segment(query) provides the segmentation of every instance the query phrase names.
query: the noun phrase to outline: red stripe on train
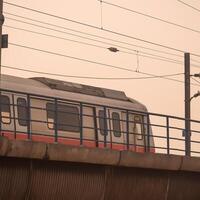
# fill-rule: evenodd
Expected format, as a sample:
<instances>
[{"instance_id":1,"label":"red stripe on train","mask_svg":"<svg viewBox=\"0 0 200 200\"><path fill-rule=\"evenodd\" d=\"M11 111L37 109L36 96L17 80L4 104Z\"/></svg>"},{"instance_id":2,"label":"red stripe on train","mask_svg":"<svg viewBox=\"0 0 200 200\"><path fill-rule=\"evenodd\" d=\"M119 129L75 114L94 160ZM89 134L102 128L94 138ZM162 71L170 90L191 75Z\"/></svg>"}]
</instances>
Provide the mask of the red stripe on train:
<instances>
[{"instance_id":1,"label":"red stripe on train","mask_svg":"<svg viewBox=\"0 0 200 200\"><path fill-rule=\"evenodd\" d=\"M15 140L27 140L28 138L28 134L22 133L16 133L16 134L12 132L2 131L1 133L0 131L0 135L6 137L11 140L17 139ZM118 144L107 142L105 146L104 143L105 142L98 142L98 148L108 148L116 150L127 150L127 146L123 144ZM39 135L31 134L31 140L34 141L50 143L54 143L55 141L55 137L51 136ZM63 144L74 146L80 146L80 140L78 139L73 139L58 137L58 141L56 142ZM145 147L135 147L134 145L130 145L129 148L130 151L138 152L143 153L145 152ZM96 142L94 141L83 140L83 144L82 145L86 147L95 148L96 146ZM155 153L155 149L154 148L150 148L150 152L153 153Z\"/></svg>"}]
</instances>

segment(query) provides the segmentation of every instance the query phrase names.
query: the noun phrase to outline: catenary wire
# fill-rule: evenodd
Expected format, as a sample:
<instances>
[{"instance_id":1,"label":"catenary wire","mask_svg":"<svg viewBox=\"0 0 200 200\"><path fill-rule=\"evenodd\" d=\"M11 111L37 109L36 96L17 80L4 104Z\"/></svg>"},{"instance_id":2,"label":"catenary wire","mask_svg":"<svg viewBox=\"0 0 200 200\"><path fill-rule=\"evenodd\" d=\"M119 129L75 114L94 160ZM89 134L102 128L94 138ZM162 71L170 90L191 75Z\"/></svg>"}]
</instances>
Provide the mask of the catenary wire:
<instances>
[{"instance_id":1,"label":"catenary wire","mask_svg":"<svg viewBox=\"0 0 200 200\"><path fill-rule=\"evenodd\" d=\"M197 8L183 1L179 0L176 0L179 2L197 11L200 12L200 9Z\"/></svg>"},{"instance_id":2,"label":"catenary wire","mask_svg":"<svg viewBox=\"0 0 200 200\"><path fill-rule=\"evenodd\" d=\"M55 31L57 32L66 34L77 37L84 39L90 40L92 41L101 43L117 47L125 49L131 51L136 52L132 55L136 55L138 51L138 50L133 49L125 47L120 46L115 44L102 41L94 39L93 39L83 36L78 35L64 31L62 31L55 29L39 25L27 22L21 20L15 19L8 17L7 18L7 19L23 23L34 26L42 28L49 30ZM169 58L163 56L157 55L150 53L145 52L143 51L139 51L140 53L152 56L158 57L158 60L167 61L168 63L168 60L172 62L172 63L181 64L183 63L179 60L177 60ZM152 57L147 56L144 56L152 59L157 59ZM120 51L124 53L129 53L121 50L120 50Z\"/></svg>"},{"instance_id":3,"label":"catenary wire","mask_svg":"<svg viewBox=\"0 0 200 200\"><path fill-rule=\"evenodd\" d=\"M59 53L57 53L49 51L36 48L23 45L10 42L9 41L9 45L10 45L18 47L24 48L35 51L42 52L48 54L54 55L62 57L64 57L77 60L90 63L99 65L103 65L109 67L122 70L132 72L135 70L125 68L112 65L99 62L89 60L82 58L80 58L76 57L63 54Z\"/></svg>"},{"instance_id":4,"label":"catenary wire","mask_svg":"<svg viewBox=\"0 0 200 200\"><path fill-rule=\"evenodd\" d=\"M81 31L69 28L63 26L57 25L50 23L39 20L37 20L30 18L15 14L7 12L4 11L4 14L10 15L16 17L17 17L39 23L51 26L58 28L65 29L63 30L68 30L74 32L79 33L90 36L103 39L113 41L111 42L115 42L127 45L136 47L144 49L153 51L169 55L180 57L182 58L184 56L160 50L146 47L139 45L135 45L135 44L122 41L113 39L106 37L101 36L89 33L88 33Z\"/></svg>"},{"instance_id":5,"label":"catenary wire","mask_svg":"<svg viewBox=\"0 0 200 200\"><path fill-rule=\"evenodd\" d=\"M27 72L40 74L47 75L62 77L75 78L82 79L86 79L103 80L133 80L148 79L159 78L170 77L182 75L184 74L182 73L171 74L163 75L148 76L142 77L102 77L86 76L68 75L63 74L51 73L45 72L32 70L21 68L6 65L2 65L1 64L2 68L6 68L15 70ZM134 72L137 73L145 73L143 72Z\"/></svg>"},{"instance_id":6,"label":"catenary wire","mask_svg":"<svg viewBox=\"0 0 200 200\"><path fill-rule=\"evenodd\" d=\"M8 25L4 25L4 27L9 28L15 29L18 30L27 32L40 35L54 38L68 41L77 43L86 45L93 46L99 48L107 49L107 47L105 47L89 43L75 40L70 39L54 35L52 35L36 31L34 31L22 28L12 26Z\"/></svg>"},{"instance_id":7,"label":"catenary wire","mask_svg":"<svg viewBox=\"0 0 200 200\"><path fill-rule=\"evenodd\" d=\"M52 14L39 10L34 9L27 7L4 1L4 5L5 4L13 6L27 10L41 14L52 17L63 20L77 24L84 26L86 26L97 30L101 30L108 33L112 33L112 34L128 38L136 40L153 45L168 49L173 50L177 52L185 53L186 51L172 47L165 45L153 42L139 38L135 37L122 33L114 31L109 29L101 28L97 26L82 22L72 19L67 18ZM192 52L191 55L198 57L200 57L200 55Z\"/></svg>"},{"instance_id":8,"label":"catenary wire","mask_svg":"<svg viewBox=\"0 0 200 200\"><path fill-rule=\"evenodd\" d=\"M196 80L196 79L192 77L190 78L199 84L200 87L200 81Z\"/></svg>"},{"instance_id":9,"label":"catenary wire","mask_svg":"<svg viewBox=\"0 0 200 200\"><path fill-rule=\"evenodd\" d=\"M48 54L64 57L77 60L90 63L104 66L117 69L131 72L135 72L136 71L131 69L120 67L113 65L102 63L96 61L92 61L90 60L77 57L67 55L53 52L44 50L31 47L27 46L14 43L8 43L11 45L18 47L24 48L35 51L42 52ZM162 78L168 80L169 80L181 83L185 83L184 82L179 80L165 77ZM144 74L148 75L155 76L154 74L146 73Z\"/></svg>"},{"instance_id":10,"label":"catenary wire","mask_svg":"<svg viewBox=\"0 0 200 200\"><path fill-rule=\"evenodd\" d=\"M84 42L70 39L57 36L44 33L34 31L25 29L24 28L20 28L7 25L4 25L4 27L10 28L27 32L39 35L41 35L54 38L68 41L82 44L95 47L104 49L108 49L108 47L105 47ZM159 60L172 63L175 64L184 64L180 61L168 58L161 56L139 51L133 50L132 51L136 52L134 53L121 50L119 50L120 52L128 54L137 55L137 52L139 52L141 57L144 57L152 59ZM199 66L195 66L193 67L198 67L199 69ZM156 57L151 57L154 56ZM129 50L131 50L130 48Z\"/></svg>"},{"instance_id":11,"label":"catenary wire","mask_svg":"<svg viewBox=\"0 0 200 200\"><path fill-rule=\"evenodd\" d=\"M99 36L97 35L84 32L62 26L57 25L50 23L45 22L40 20L37 20L22 16L7 12L4 12L5 14L24 19L39 23L51 26L58 28L65 29L63 30L68 30L73 32L80 33L85 35L90 36L107 40L114 42L115 42L123 44L140 48L152 51L169 55L183 58L183 56L181 55L176 54L167 52L165 51L154 49L146 47L140 45L136 45L131 43L126 42L113 39L107 37ZM200 63L200 61L193 59L190 60L198 63ZM26 23L25 21L21 21L22 23ZM66 34L69 34L67 31ZM57 30L55 29L55 31L59 31ZM78 37L80 36L74 35ZM90 39L91 41L91 38L87 38ZM35 26L37 25L35 24L34 24ZM15 20L17 19L12 19ZM121 48L123 48L122 46Z\"/></svg>"},{"instance_id":12,"label":"catenary wire","mask_svg":"<svg viewBox=\"0 0 200 200\"><path fill-rule=\"evenodd\" d=\"M200 34L200 31L192 28L188 27L172 22L165 20L161 18L155 17L151 15L140 12L132 9L126 8L122 6L115 4L102 0L100 1L102 1L102 3L115 7L128 11L134 13L150 18L155 20L169 24L180 28L184 29ZM97 0L99 1L101 0L99 0Z\"/></svg>"}]
</instances>

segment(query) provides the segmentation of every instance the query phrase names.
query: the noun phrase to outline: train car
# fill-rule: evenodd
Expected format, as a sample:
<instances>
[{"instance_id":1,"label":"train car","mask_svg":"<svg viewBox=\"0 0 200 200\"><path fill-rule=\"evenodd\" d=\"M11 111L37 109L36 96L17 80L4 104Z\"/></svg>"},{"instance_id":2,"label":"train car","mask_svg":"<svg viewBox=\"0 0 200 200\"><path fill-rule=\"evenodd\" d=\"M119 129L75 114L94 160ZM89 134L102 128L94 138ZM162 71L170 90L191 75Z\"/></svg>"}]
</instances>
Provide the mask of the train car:
<instances>
[{"instance_id":1,"label":"train car","mask_svg":"<svg viewBox=\"0 0 200 200\"><path fill-rule=\"evenodd\" d=\"M108 148L120 150L129 150L139 152L143 152L147 151L154 152L154 144L153 137L146 107L137 101L126 96L124 92L74 83L51 79L42 77L28 78L23 78L7 75L2 75L0 88L1 88L0 98L1 128L1 135L10 139L39 141L49 143L62 143L68 145L82 146L100 148Z\"/></svg>"}]
</instances>

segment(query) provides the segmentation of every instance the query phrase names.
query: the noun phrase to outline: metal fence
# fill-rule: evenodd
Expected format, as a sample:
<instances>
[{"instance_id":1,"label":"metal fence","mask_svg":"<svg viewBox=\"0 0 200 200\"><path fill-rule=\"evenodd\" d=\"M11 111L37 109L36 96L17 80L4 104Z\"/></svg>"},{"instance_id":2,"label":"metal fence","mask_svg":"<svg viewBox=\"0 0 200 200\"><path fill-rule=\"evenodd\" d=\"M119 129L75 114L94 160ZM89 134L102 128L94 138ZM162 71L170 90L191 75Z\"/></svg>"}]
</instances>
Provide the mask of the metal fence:
<instances>
[{"instance_id":1,"label":"metal fence","mask_svg":"<svg viewBox=\"0 0 200 200\"><path fill-rule=\"evenodd\" d=\"M116 145L122 145L123 149L119 150L132 150L142 146L145 152L155 151L157 153L184 155L188 154L187 150L191 156L200 156L200 121L190 120L191 126L191 130L185 130L185 119L183 118L155 113L145 112L104 105L94 104L51 97L7 90L0 90L1 95L9 96L10 102L6 103L0 98L1 123L0 131L1 135L5 136L5 133L12 133L13 139L18 139L18 134L25 134L25 139L32 140L37 136L50 137L50 141L53 142L59 143L61 139L68 140L76 140L76 144L84 146L84 141L93 142L95 147L108 148L112 148ZM113 119L108 113L107 111L112 109L120 111L125 116L119 119L115 119L124 127L118 130L120 137L123 136L123 141L113 141L111 136L115 130L113 128L110 124ZM74 125L69 123L58 122L58 112L64 114L69 113L72 119L78 118L78 124ZM65 104L75 106L78 108L78 112L58 110L58 104ZM45 117L39 116L38 119L33 116L32 112L37 112L39 111L45 113L50 112L54 116L52 121L48 121L46 113ZM32 130L33 123L39 127L43 124L46 127L50 126L48 133ZM54 106L50 109L40 105L41 103L34 105L33 100L40 102L45 102L52 103ZM21 105L15 101L16 96L26 98L26 105ZM132 128L137 122L142 128L142 132L139 133ZM130 118L131 115L135 115L143 117L141 121L136 121ZM85 113L83 109L87 107L92 108L92 114ZM63 133L66 127L75 134L68 135ZM104 116L99 116L97 113L97 108L104 111ZM18 121L25 122L22 129L18 129ZM20 116L17 111L21 107L25 115ZM9 107L10 115L6 114L4 108L5 106ZM85 125L87 120L91 120L93 121L92 125ZM104 121L103 129L99 124L99 120ZM189 140L186 140L186 133L190 133ZM7 118L13 124L5 123L5 122ZM136 142L138 136L140 138L140 142ZM131 137L136 138L131 142ZM3 117L5 121L3 122ZM185 148L189 146L190 148Z\"/></svg>"}]
</instances>

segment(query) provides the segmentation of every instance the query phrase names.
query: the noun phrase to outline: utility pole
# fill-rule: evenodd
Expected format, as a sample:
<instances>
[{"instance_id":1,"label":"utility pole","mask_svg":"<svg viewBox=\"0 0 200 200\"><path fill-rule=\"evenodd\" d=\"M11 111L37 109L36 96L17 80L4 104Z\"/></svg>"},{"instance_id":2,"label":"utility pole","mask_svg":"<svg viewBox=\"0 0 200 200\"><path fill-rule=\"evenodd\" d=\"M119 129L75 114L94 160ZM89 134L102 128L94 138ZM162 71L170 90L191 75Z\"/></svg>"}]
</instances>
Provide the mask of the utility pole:
<instances>
[{"instance_id":1,"label":"utility pole","mask_svg":"<svg viewBox=\"0 0 200 200\"><path fill-rule=\"evenodd\" d=\"M1 80L1 60L2 54L1 56L2 52L2 40L3 42L2 35L2 27L4 22L3 9L3 0L0 0L0 82Z\"/></svg>"},{"instance_id":2,"label":"utility pole","mask_svg":"<svg viewBox=\"0 0 200 200\"><path fill-rule=\"evenodd\" d=\"M1 62L2 54L1 56L2 52L2 48L7 48L8 46L8 35L6 35L2 36L2 27L4 22L3 9L3 0L0 0L0 90L1 88L1 64L2 60ZM1 89L0 91L0 122L1 120ZM0 134L1 132L1 121L0 123Z\"/></svg>"},{"instance_id":3,"label":"utility pole","mask_svg":"<svg viewBox=\"0 0 200 200\"><path fill-rule=\"evenodd\" d=\"M191 137L191 125L190 121L191 117L190 94L190 53L186 53L184 54L185 72L185 154L186 156L190 156L191 144L190 145Z\"/></svg>"}]
</instances>

